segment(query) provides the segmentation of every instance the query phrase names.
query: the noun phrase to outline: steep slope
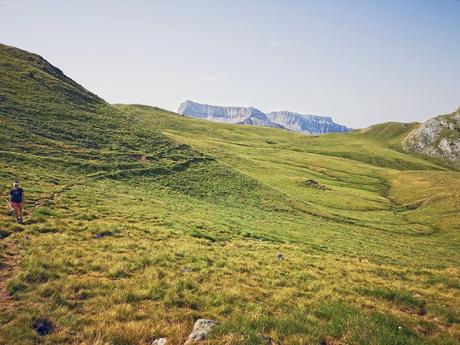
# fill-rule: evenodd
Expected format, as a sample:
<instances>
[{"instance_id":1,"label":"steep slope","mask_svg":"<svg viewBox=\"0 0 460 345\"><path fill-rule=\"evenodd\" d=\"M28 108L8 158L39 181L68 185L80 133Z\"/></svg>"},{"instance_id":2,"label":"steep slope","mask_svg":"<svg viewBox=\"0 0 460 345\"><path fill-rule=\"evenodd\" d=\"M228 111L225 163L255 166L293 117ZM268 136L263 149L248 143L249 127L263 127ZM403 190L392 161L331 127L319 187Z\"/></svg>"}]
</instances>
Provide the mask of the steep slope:
<instances>
[{"instance_id":1,"label":"steep slope","mask_svg":"<svg viewBox=\"0 0 460 345\"><path fill-rule=\"evenodd\" d=\"M218 122L264 126L276 128L282 128L300 132L306 134L319 134L351 131L349 128L334 123L330 117L311 115L303 115L296 113L285 111L273 112L266 114L255 108L251 107L223 107L197 103L188 100L179 105L178 113L186 116Z\"/></svg>"},{"instance_id":2,"label":"steep slope","mask_svg":"<svg viewBox=\"0 0 460 345\"><path fill-rule=\"evenodd\" d=\"M454 113L438 116L431 119L420 125L409 133L405 139L403 144L405 149L410 152L413 152L429 156L441 158L451 162L455 166L460 168L460 107Z\"/></svg>"},{"instance_id":3,"label":"steep slope","mask_svg":"<svg viewBox=\"0 0 460 345\"><path fill-rule=\"evenodd\" d=\"M12 47L0 45L0 66L1 70L0 99L1 128L0 137L4 151L33 154L68 154L78 158L78 149L85 150L87 155L94 155L103 160L110 159L117 154L147 154L164 150L179 155L193 154L192 151L180 146L157 132L145 129L134 123L101 99L71 80L41 57ZM134 139L131 133L135 133L135 141L126 139Z\"/></svg>"},{"instance_id":4,"label":"steep slope","mask_svg":"<svg viewBox=\"0 0 460 345\"><path fill-rule=\"evenodd\" d=\"M208 157L183 144L179 144L152 128L147 128L110 105L70 79L40 56L15 48L0 44L0 71L2 77L0 87L0 123L1 163L11 171L10 179L17 178L22 179L29 174L26 168L21 168L21 164L48 164L56 170L42 173L52 173L62 172L62 179L71 180L83 173L94 175L157 175L163 172L186 169L193 165L199 166L204 164L209 168L221 169L212 157Z\"/></svg>"}]
</instances>

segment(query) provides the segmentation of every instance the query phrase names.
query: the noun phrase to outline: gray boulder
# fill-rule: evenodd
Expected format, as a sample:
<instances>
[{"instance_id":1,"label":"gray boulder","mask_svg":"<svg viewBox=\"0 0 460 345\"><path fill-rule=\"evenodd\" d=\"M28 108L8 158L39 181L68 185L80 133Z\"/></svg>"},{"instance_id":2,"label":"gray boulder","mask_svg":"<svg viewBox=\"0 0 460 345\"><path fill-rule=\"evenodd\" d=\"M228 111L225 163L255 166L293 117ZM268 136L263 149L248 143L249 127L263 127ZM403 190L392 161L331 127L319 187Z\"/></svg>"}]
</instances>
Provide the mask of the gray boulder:
<instances>
[{"instance_id":1,"label":"gray boulder","mask_svg":"<svg viewBox=\"0 0 460 345\"><path fill-rule=\"evenodd\" d=\"M218 323L216 320L200 319L195 322L195 323L192 331L184 345L188 345L193 344L198 341L203 340L208 336L214 326L215 327Z\"/></svg>"}]
</instances>

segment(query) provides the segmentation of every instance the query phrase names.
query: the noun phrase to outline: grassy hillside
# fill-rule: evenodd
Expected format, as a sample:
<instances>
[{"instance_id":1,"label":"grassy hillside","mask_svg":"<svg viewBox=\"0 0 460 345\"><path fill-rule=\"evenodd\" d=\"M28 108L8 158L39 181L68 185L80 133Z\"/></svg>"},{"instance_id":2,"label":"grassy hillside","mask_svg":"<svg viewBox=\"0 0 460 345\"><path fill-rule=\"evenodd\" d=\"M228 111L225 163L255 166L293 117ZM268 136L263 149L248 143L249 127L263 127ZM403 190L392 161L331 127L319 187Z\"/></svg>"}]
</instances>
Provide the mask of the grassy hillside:
<instances>
[{"instance_id":1,"label":"grassy hillside","mask_svg":"<svg viewBox=\"0 0 460 345\"><path fill-rule=\"evenodd\" d=\"M205 344L263 344L263 334L288 344L456 344L460 335L459 208L460 174L434 162L400 152L399 140L411 125L388 124L344 135L309 137L277 129L225 125L191 119L146 106L111 106L72 81L40 57L14 48L0 45L0 177L5 195L12 180L19 177L27 194L26 225L14 224L5 206L0 215L0 344L148 344L160 336L168 338L168 344L183 344L197 318L212 318L221 322ZM47 320L54 326L51 333L42 337L32 328L35 320ZM285 260L277 261L277 253L283 253Z\"/></svg>"}]
</instances>

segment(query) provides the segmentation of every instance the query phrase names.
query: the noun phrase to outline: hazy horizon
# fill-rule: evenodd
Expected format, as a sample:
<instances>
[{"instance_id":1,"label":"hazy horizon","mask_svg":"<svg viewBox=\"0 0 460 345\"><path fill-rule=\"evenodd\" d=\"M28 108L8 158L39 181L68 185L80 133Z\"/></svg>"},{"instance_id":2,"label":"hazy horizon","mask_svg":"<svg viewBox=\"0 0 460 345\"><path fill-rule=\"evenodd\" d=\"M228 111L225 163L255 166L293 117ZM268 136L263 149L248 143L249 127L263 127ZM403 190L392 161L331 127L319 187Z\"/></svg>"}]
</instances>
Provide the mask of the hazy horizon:
<instances>
[{"instance_id":1,"label":"hazy horizon","mask_svg":"<svg viewBox=\"0 0 460 345\"><path fill-rule=\"evenodd\" d=\"M83 1L68 3L54 1L0 0L0 41L41 55L71 78L111 103L136 103L156 106L174 111L186 100L222 106L252 106L265 112L287 110L300 113L332 116L335 122L354 128L358 128L386 121L423 121L432 116L451 112L460 105L460 0L378 1L221 1L134 1L127 3L119 1Z\"/></svg>"}]
</instances>

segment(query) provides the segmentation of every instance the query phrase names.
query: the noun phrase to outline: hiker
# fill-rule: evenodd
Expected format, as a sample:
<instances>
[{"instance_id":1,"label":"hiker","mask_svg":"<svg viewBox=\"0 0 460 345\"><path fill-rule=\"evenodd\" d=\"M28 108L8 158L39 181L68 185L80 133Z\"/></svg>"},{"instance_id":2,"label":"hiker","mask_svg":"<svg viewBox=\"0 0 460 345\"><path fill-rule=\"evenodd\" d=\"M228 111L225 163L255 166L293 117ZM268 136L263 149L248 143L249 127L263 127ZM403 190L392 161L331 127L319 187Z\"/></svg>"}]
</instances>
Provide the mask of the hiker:
<instances>
[{"instance_id":1,"label":"hiker","mask_svg":"<svg viewBox=\"0 0 460 345\"><path fill-rule=\"evenodd\" d=\"M19 223L23 223L23 213L24 197L24 193L23 189L19 187L19 181L15 180L13 184L13 187L10 192L9 202L11 207L13 208L15 213L16 219Z\"/></svg>"}]
</instances>

